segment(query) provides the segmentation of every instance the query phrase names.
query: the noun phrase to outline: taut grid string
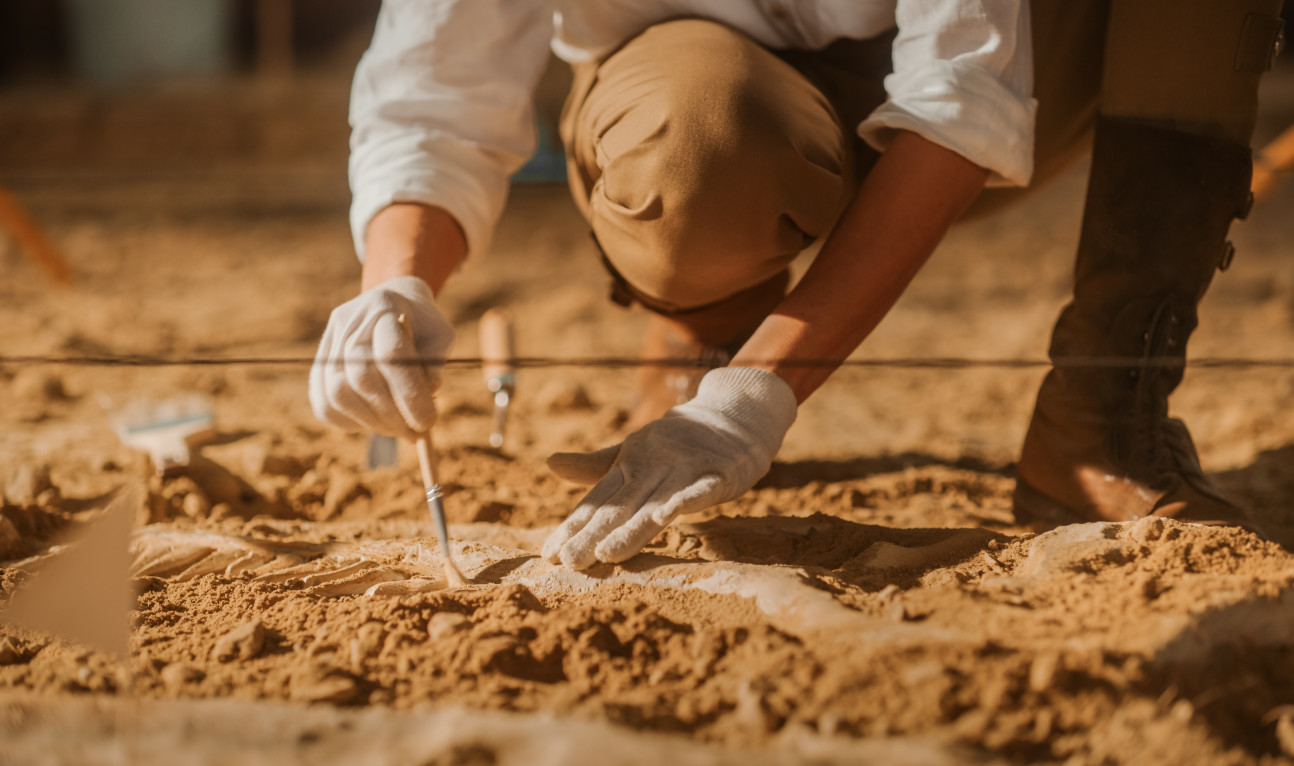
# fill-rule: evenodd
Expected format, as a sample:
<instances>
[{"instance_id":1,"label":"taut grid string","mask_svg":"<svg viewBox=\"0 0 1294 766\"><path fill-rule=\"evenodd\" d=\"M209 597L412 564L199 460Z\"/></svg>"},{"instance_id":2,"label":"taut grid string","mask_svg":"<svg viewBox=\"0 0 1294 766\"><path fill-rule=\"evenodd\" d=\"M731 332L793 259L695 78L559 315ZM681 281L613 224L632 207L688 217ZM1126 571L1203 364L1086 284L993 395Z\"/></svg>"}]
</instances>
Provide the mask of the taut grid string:
<instances>
[{"instance_id":1,"label":"taut grid string","mask_svg":"<svg viewBox=\"0 0 1294 766\"><path fill-rule=\"evenodd\" d=\"M1294 369L1294 358L1248 358L1206 357L1187 360L1171 357L1066 357L1053 360L1029 358L903 357L888 358L836 359L752 360L748 363L764 363L790 367L825 367L956 370L965 369L1104 368L1153 368L1178 369L1185 367L1211 369ZM134 354L108 355L0 355L0 366L58 365L88 367L211 367L284 365L289 366L309 366L315 362L315 357L205 357ZM565 357L515 357L508 363L518 369L571 368L625 369L647 367L680 367L709 368L712 364L693 358ZM421 365L442 364L449 369L480 368L487 361L479 357L451 358L410 358L398 360L384 360L385 364ZM333 358L334 363L373 363L373 357Z\"/></svg>"}]
</instances>

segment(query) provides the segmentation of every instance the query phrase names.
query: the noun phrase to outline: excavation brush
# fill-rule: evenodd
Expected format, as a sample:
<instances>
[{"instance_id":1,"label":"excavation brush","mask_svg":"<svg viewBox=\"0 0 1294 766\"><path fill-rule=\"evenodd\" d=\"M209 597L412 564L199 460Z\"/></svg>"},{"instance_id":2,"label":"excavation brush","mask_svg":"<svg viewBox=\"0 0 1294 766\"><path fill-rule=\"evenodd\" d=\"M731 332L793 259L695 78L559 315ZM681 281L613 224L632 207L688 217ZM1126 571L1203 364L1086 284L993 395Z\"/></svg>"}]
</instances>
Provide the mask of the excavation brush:
<instances>
[{"instance_id":1,"label":"excavation brush","mask_svg":"<svg viewBox=\"0 0 1294 766\"><path fill-rule=\"evenodd\" d=\"M442 501L443 490L436 478L436 456L430 430L417 436L415 443L428 506L439 541L443 559L446 577L450 585L457 587L467 586L468 582L455 563L449 538L445 513ZM400 315L398 320L413 346L412 330L405 315Z\"/></svg>"}]
</instances>

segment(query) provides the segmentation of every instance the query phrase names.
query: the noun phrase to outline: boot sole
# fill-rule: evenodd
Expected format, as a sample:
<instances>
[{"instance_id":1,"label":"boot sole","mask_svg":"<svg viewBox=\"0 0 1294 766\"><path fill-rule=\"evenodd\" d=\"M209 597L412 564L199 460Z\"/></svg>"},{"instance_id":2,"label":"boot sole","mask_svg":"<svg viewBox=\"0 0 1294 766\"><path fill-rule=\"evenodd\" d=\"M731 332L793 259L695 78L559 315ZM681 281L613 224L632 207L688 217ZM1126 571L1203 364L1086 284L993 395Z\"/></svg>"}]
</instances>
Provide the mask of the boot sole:
<instances>
[{"instance_id":1,"label":"boot sole","mask_svg":"<svg viewBox=\"0 0 1294 766\"><path fill-rule=\"evenodd\" d=\"M1062 504L1034 487L1024 480L1018 478L1012 497L1013 512L1017 522L1023 525L1041 524L1055 526L1095 522L1111 522L1115 520L1085 516ZM1251 520L1211 520L1183 519L1170 516L1162 516L1170 519L1203 526L1240 528L1251 533L1264 540L1273 540L1266 529Z\"/></svg>"},{"instance_id":2,"label":"boot sole","mask_svg":"<svg viewBox=\"0 0 1294 766\"><path fill-rule=\"evenodd\" d=\"M1012 495L1012 506L1015 519L1022 524L1046 524L1056 526L1094 521L1067 507L1035 488L1023 479L1017 478L1015 488Z\"/></svg>"}]
</instances>

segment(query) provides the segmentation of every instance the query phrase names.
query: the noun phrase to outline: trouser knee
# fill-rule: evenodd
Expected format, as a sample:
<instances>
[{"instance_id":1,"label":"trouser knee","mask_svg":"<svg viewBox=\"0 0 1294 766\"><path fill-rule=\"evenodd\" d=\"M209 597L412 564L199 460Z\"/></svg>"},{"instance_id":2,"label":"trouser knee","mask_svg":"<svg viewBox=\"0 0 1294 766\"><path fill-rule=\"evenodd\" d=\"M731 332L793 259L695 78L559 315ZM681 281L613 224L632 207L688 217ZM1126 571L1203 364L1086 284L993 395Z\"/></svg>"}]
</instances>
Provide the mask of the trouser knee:
<instances>
[{"instance_id":1,"label":"trouser knee","mask_svg":"<svg viewBox=\"0 0 1294 766\"><path fill-rule=\"evenodd\" d=\"M573 190L610 264L635 290L663 308L687 308L713 303L771 280L812 240L827 233L846 196L847 141L830 104L798 71L743 35L715 23L689 20L662 24L648 30L601 64L584 94L574 93L562 128L572 160Z\"/></svg>"}]
</instances>

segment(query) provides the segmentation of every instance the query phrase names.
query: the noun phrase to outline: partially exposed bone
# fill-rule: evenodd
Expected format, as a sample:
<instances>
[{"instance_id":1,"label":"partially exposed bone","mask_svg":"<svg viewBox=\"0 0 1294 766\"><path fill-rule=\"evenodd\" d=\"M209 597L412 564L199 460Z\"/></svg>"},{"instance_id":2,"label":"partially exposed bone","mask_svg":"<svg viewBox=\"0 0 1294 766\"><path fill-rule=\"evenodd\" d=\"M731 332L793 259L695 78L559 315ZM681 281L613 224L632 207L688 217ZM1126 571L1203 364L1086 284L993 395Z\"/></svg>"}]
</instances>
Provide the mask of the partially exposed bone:
<instances>
[{"instance_id":1,"label":"partially exposed bone","mask_svg":"<svg viewBox=\"0 0 1294 766\"><path fill-rule=\"evenodd\" d=\"M254 580L265 582L282 582L302 575L303 571L309 571L309 567L304 566L302 557L291 554L278 554L268 563L254 570L257 575Z\"/></svg>"},{"instance_id":2,"label":"partially exposed bone","mask_svg":"<svg viewBox=\"0 0 1294 766\"><path fill-rule=\"evenodd\" d=\"M447 587L447 582L420 578L416 579L380 583L371 587L363 593L367 597L398 597L442 590Z\"/></svg>"},{"instance_id":3,"label":"partially exposed bone","mask_svg":"<svg viewBox=\"0 0 1294 766\"><path fill-rule=\"evenodd\" d=\"M186 582L208 574L223 573L231 563L245 557L245 552L237 550L216 550L203 559L196 562L176 576L175 582Z\"/></svg>"},{"instance_id":4,"label":"partially exposed bone","mask_svg":"<svg viewBox=\"0 0 1294 766\"><path fill-rule=\"evenodd\" d=\"M362 594L378 584L401 581L406 579L404 574L391 569L376 569L363 572L346 579L317 586L306 591L310 595L327 598Z\"/></svg>"},{"instance_id":5,"label":"partially exposed bone","mask_svg":"<svg viewBox=\"0 0 1294 766\"><path fill-rule=\"evenodd\" d=\"M136 578L151 577L168 577L183 571L191 565L212 553L214 549L209 547L195 547L168 551L157 557L146 562L132 571L132 576Z\"/></svg>"},{"instance_id":6,"label":"partially exposed bone","mask_svg":"<svg viewBox=\"0 0 1294 766\"><path fill-rule=\"evenodd\" d=\"M253 570L276 558L273 554L261 551L241 552L241 557L228 564L224 572L225 576L234 577Z\"/></svg>"},{"instance_id":7,"label":"partially exposed bone","mask_svg":"<svg viewBox=\"0 0 1294 766\"><path fill-rule=\"evenodd\" d=\"M344 565L337 569L316 574L308 575L303 578L303 585L307 588L344 579L363 571L376 567L376 563L370 560L362 559L348 565Z\"/></svg>"}]
</instances>

